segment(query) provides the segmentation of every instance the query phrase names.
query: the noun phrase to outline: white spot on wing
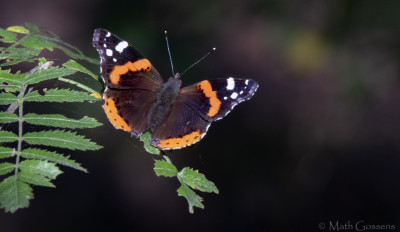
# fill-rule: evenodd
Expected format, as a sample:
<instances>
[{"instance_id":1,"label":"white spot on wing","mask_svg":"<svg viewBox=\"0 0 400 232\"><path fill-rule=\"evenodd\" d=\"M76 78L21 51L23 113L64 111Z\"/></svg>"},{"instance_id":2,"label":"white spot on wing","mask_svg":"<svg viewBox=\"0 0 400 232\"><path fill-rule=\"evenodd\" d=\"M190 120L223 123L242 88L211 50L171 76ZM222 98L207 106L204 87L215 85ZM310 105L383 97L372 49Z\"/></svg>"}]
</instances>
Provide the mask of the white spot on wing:
<instances>
[{"instance_id":1,"label":"white spot on wing","mask_svg":"<svg viewBox=\"0 0 400 232\"><path fill-rule=\"evenodd\" d=\"M232 93L230 97L233 99L236 99L238 95L235 91L234 93Z\"/></svg>"},{"instance_id":2,"label":"white spot on wing","mask_svg":"<svg viewBox=\"0 0 400 232\"><path fill-rule=\"evenodd\" d=\"M227 97L225 95L224 100L227 100Z\"/></svg>"},{"instance_id":3,"label":"white spot on wing","mask_svg":"<svg viewBox=\"0 0 400 232\"><path fill-rule=\"evenodd\" d=\"M104 43L103 46L105 48L108 46Z\"/></svg>"},{"instance_id":4,"label":"white spot on wing","mask_svg":"<svg viewBox=\"0 0 400 232\"><path fill-rule=\"evenodd\" d=\"M120 54L128 45L129 44L125 41L123 41L119 43L115 48Z\"/></svg>"},{"instance_id":5,"label":"white spot on wing","mask_svg":"<svg viewBox=\"0 0 400 232\"><path fill-rule=\"evenodd\" d=\"M242 92L241 90L239 94L243 94L243 90Z\"/></svg>"},{"instance_id":6,"label":"white spot on wing","mask_svg":"<svg viewBox=\"0 0 400 232\"><path fill-rule=\"evenodd\" d=\"M247 79L245 82L246 85L248 85L249 80Z\"/></svg>"},{"instance_id":7,"label":"white spot on wing","mask_svg":"<svg viewBox=\"0 0 400 232\"><path fill-rule=\"evenodd\" d=\"M235 86L235 82L233 78L231 77L227 79L227 84L226 89L229 90L233 90Z\"/></svg>"},{"instance_id":8,"label":"white spot on wing","mask_svg":"<svg viewBox=\"0 0 400 232\"><path fill-rule=\"evenodd\" d=\"M107 32L106 37L110 37L111 35L111 33L109 32Z\"/></svg>"},{"instance_id":9,"label":"white spot on wing","mask_svg":"<svg viewBox=\"0 0 400 232\"><path fill-rule=\"evenodd\" d=\"M108 56L112 56L113 55L113 51L110 49L106 49L106 55Z\"/></svg>"},{"instance_id":10,"label":"white spot on wing","mask_svg":"<svg viewBox=\"0 0 400 232\"><path fill-rule=\"evenodd\" d=\"M117 59L115 58L112 59L114 60L112 61L117 62Z\"/></svg>"}]
</instances>

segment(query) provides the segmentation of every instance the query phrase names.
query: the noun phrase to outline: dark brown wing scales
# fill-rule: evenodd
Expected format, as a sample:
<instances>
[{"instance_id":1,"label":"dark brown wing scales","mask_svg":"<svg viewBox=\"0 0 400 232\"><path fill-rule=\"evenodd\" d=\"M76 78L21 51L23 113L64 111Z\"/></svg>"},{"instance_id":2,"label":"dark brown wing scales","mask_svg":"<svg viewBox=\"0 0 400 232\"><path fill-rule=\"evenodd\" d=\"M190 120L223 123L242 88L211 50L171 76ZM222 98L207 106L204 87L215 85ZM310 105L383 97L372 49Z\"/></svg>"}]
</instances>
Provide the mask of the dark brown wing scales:
<instances>
[{"instance_id":1,"label":"dark brown wing scales","mask_svg":"<svg viewBox=\"0 0 400 232\"><path fill-rule=\"evenodd\" d=\"M167 118L152 134L152 139L151 143L152 145L164 150L171 149L178 149L186 147L191 145L201 140L207 131L210 123L203 119L195 112L189 107L178 99L172 106L170 113Z\"/></svg>"},{"instance_id":2,"label":"dark brown wing scales","mask_svg":"<svg viewBox=\"0 0 400 232\"><path fill-rule=\"evenodd\" d=\"M108 118L115 128L124 130L130 132L134 135L138 137L145 131L148 129L151 113L151 109L156 102L156 98L152 92L144 90L117 90L107 89L104 94L104 98L105 102L103 107Z\"/></svg>"}]
</instances>

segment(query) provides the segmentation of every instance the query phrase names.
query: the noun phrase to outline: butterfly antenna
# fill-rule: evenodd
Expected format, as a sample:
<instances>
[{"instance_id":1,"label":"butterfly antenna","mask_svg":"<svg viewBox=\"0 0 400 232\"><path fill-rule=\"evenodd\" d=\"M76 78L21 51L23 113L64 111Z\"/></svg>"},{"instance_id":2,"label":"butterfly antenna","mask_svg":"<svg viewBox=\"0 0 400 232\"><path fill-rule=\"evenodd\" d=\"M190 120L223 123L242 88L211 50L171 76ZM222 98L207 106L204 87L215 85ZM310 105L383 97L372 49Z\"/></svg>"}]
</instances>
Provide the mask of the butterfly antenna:
<instances>
[{"instance_id":1,"label":"butterfly antenna","mask_svg":"<svg viewBox=\"0 0 400 232\"><path fill-rule=\"evenodd\" d=\"M182 76L189 70L200 62L213 52L217 49L214 47L210 50L210 51L197 61L191 65L183 72L182 72L181 76Z\"/></svg>"},{"instance_id":2,"label":"butterfly antenna","mask_svg":"<svg viewBox=\"0 0 400 232\"><path fill-rule=\"evenodd\" d=\"M170 60L172 72L172 77L176 76L175 75L174 70L172 59L172 58L169 45L167 34L167 31L163 32L165 33L165 36L167 47Z\"/></svg>"}]
</instances>

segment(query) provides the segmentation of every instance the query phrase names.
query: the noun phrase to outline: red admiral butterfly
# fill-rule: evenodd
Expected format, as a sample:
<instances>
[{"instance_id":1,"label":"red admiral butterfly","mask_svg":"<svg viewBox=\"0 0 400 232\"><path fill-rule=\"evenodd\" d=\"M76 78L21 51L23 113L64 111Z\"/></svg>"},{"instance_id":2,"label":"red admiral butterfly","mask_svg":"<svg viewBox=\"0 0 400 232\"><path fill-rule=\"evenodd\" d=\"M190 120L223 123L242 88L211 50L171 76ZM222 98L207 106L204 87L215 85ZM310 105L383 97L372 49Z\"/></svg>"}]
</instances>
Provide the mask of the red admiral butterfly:
<instances>
[{"instance_id":1,"label":"red admiral butterfly","mask_svg":"<svg viewBox=\"0 0 400 232\"><path fill-rule=\"evenodd\" d=\"M226 79L205 80L181 89L180 73L175 74L165 84L160 75L148 60L125 41L103 29L95 29L93 39L93 45L100 54L101 74L106 86L103 98L105 102L103 107L108 118L115 128L125 130L138 138L145 131L151 131L151 144L161 149L179 149L194 144L203 138L212 122L220 119L227 115L237 104L252 97L258 88L258 83L250 79L239 79L230 77Z\"/></svg>"}]
</instances>

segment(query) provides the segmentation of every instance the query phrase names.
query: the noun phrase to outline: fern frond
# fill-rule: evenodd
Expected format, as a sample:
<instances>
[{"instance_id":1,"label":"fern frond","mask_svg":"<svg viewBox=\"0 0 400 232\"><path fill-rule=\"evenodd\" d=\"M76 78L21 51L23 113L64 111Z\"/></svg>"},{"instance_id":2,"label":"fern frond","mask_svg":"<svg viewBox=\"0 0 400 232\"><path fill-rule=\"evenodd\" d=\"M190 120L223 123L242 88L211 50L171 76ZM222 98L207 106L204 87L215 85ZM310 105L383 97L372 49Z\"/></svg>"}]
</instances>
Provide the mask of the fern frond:
<instances>
[{"instance_id":1,"label":"fern frond","mask_svg":"<svg viewBox=\"0 0 400 232\"><path fill-rule=\"evenodd\" d=\"M6 162L4 163L0 163L0 175L4 175L9 173L12 172L15 168L15 164Z\"/></svg>"},{"instance_id":2,"label":"fern frond","mask_svg":"<svg viewBox=\"0 0 400 232\"><path fill-rule=\"evenodd\" d=\"M41 50L33 48L20 48L10 47L6 49L0 54L0 58L15 59L26 59L38 56L41 51Z\"/></svg>"},{"instance_id":3,"label":"fern frond","mask_svg":"<svg viewBox=\"0 0 400 232\"><path fill-rule=\"evenodd\" d=\"M0 159L12 157L14 155L13 150L12 148L2 147L0 145Z\"/></svg>"},{"instance_id":4,"label":"fern frond","mask_svg":"<svg viewBox=\"0 0 400 232\"><path fill-rule=\"evenodd\" d=\"M0 68L0 89L3 89L7 91L14 91L20 89L23 81L23 79L25 76L25 74L23 74L17 73L19 74L10 73L11 69L5 70L1 70Z\"/></svg>"},{"instance_id":5,"label":"fern frond","mask_svg":"<svg viewBox=\"0 0 400 232\"><path fill-rule=\"evenodd\" d=\"M24 160L26 161L22 161L19 165L19 168L23 171L29 173L33 173L41 175L47 177L51 179L55 179L58 175L62 173L62 172L54 163L43 160Z\"/></svg>"},{"instance_id":6,"label":"fern frond","mask_svg":"<svg viewBox=\"0 0 400 232\"><path fill-rule=\"evenodd\" d=\"M5 30L0 28L0 42L12 44L5 48L0 48L0 105L9 105L6 112L0 112L0 123L15 123L18 127L17 133L6 131L0 129L0 143L7 143L0 147L0 159L15 158L15 163L3 161L0 165L0 175L7 175L0 183L0 208L4 208L6 212L15 212L18 208L29 207L29 200L33 198L31 185L35 185L47 187L55 187L51 181L63 172L56 165L64 165L84 172L88 171L69 157L49 150L28 147L32 145L46 146L76 150L94 150L102 148L83 136L71 131L56 130L24 132L25 123L56 128L67 128L71 129L84 128L93 128L101 125L97 120L85 116L80 119L73 119L57 114L36 114L32 113L24 114L24 105L33 102L75 102L94 101L99 99L100 93L81 83L68 77L69 75L79 72L98 80L97 76L73 60L64 63L62 67L53 66L54 61L48 61L43 57L37 57L44 48L52 51L56 48L63 50L70 57L97 63L99 61L87 57L78 49L64 42L58 37L51 33L41 34L41 27L31 24L26 24L26 27L20 26L9 27ZM31 86L52 79L68 83L84 91L65 89L47 89L31 92ZM1 67L14 65L23 62L38 62L38 65L28 72L23 73L19 71L11 73L11 69L2 71Z\"/></svg>"},{"instance_id":7,"label":"fern frond","mask_svg":"<svg viewBox=\"0 0 400 232\"><path fill-rule=\"evenodd\" d=\"M75 70L65 68L61 68L53 67L54 68L44 69L37 71L32 74L27 76L23 84L27 85L30 84L35 84L45 80L55 79L61 77L70 75L76 72Z\"/></svg>"},{"instance_id":8,"label":"fern frond","mask_svg":"<svg viewBox=\"0 0 400 232\"><path fill-rule=\"evenodd\" d=\"M0 41L6 43L14 43L16 41L17 35L17 34L7 30L0 28Z\"/></svg>"},{"instance_id":9,"label":"fern frond","mask_svg":"<svg viewBox=\"0 0 400 232\"><path fill-rule=\"evenodd\" d=\"M93 77L94 79L99 80L99 77L92 72L75 61L74 60L70 60L63 64L64 67L74 70L84 73L85 73Z\"/></svg>"},{"instance_id":10,"label":"fern frond","mask_svg":"<svg viewBox=\"0 0 400 232\"><path fill-rule=\"evenodd\" d=\"M88 139L86 139L82 136L78 135L74 132L59 130L55 130L53 131L49 131L31 132L24 135L23 137L26 142L33 145L43 145L69 149L72 150L97 150L103 147L96 144Z\"/></svg>"},{"instance_id":11,"label":"fern frond","mask_svg":"<svg viewBox=\"0 0 400 232\"><path fill-rule=\"evenodd\" d=\"M13 175L3 180L0 184L0 200L1 204L0 208L4 208L6 212L14 212L20 208L25 208L29 206L29 200L33 198L32 188L27 184L19 180L17 176Z\"/></svg>"},{"instance_id":12,"label":"fern frond","mask_svg":"<svg viewBox=\"0 0 400 232\"><path fill-rule=\"evenodd\" d=\"M61 49L65 54L74 59L85 60L91 63L95 64L99 63L97 59L90 58L85 56L80 50L73 46L63 41L57 36L51 37L40 33L40 28L39 26L27 23L26 25L30 31L30 36L22 41L21 44L25 47L29 48L33 47L34 48L47 49L51 51L55 48Z\"/></svg>"},{"instance_id":13,"label":"fern frond","mask_svg":"<svg viewBox=\"0 0 400 232\"><path fill-rule=\"evenodd\" d=\"M0 112L0 123L8 123L17 122L18 120L18 115L17 115L13 113L4 112Z\"/></svg>"},{"instance_id":14,"label":"fern frond","mask_svg":"<svg viewBox=\"0 0 400 232\"><path fill-rule=\"evenodd\" d=\"M97 127L101 125L97 120L93 118L87 117L86 116L79 120L68 118L62 115L56 114L42 114L40 115L32 113L31 113L24 115L24 120L28 123L38 125L50 126L55 127L68 128L72 129L79 128L93 128ZM10 120L15 118L9 117L6 118ZM18 119L18 115L12 114L17 117L16 120ZM0 123L1 121L1 112L0 114Z\"/></svg>"},{"instance_id":15,"label":"fern frond","mask_svg":"<svg viewBox=\"0 0 400 232\"><path fill-rule=\"evenodd\" d=\"M79 170L86 172L87 172L87 170L73 160L69 159L69 158L55 152L48 151L34 148L29 148L31 149L26 149L22 150L21 155L23 157L27 159L35 159L46 160L66 166ZM0 150L0 156L1 154L1 148Z\"/></svg>"},{"instance_id":16,"label":"fern frond","mask_svg":"<svg viewBox=\"0 0 400 232\"><path fill-rule=\"evenodd\" d=\"M7 142L13 142L17 140L18 136L15 134L11 132L5 131L0 131L0 143Z\"/></svg>"},{"instance_id":17,"label":"fern frond","mask_svg":"<svg viewBox=\"0 0 400 232\"><path fill-rule=\"evenodd\" d=\"M50 179L44 176L30 172L24 171L20 171L18 174L18 179L28 184L31 184L39 186L48 187L54 187L56 186L52 183L51 183Z\"/></svg>"},{"instance_id":18,"label":"fern frond","mask_svg":"<svg viewBox=\"0 0 400 232\"><path fill-rule=\"evenodd\" d=\"M0 67L3 67L15 65L23 62L35 62L38 60L34 59L15 59L13 60L7 61L3 63L0 64Z\"/></svg>"},{"instance_id":19,"label":"fern frond","mask_svg":"<svg viewBox=\"0 0 400 232\"><path fill-rule=\"evenodd\" d=\"M44 94L44 95L39 94L38 91L34 91L25 95L24 100L24 101L31 102L79 102L88 101L93 100L91 101L97 100L94 96L88 95L87 92L78 91L66 89L54 89L46 90L47 89L43 90ZM0 103L2 102L0 97Z\"/></svg>"},{"instance_id":20,"label":"fern frond","mask_svg":"<svg viewBox=\"0 0 400 232\"><path fill-rule=\"evenodd\" d=\"M17 96L13 95L15 94L9 93L4 93L0 94L0 105L8 105L12 103L17 101Z\"/></svg>"}]
</instances>

